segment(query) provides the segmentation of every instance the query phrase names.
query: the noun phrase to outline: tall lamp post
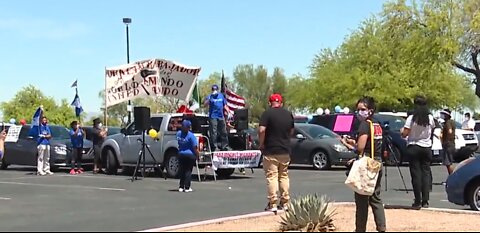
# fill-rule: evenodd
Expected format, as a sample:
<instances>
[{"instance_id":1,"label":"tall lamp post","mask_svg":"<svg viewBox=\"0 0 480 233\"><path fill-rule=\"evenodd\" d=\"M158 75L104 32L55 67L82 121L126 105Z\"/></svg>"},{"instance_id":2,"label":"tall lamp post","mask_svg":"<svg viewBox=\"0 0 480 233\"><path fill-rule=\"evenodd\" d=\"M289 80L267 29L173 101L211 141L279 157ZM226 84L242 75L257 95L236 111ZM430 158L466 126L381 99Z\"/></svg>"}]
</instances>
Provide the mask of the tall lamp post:
<instances>
[{"instance_id":1,"label":"tall lamp post","mask_svg":"<svg viewBox=\"0 0 480 233\"><path fill-rule=\"evenodd\" d=\"M126 28L126 37L127 55L127 63L130 63L130 55L129 50L130 52L129 43L129 25L132 21L131 18L123 18L123 23L125 24ZM127 108L128 114L128 124L130 124L131 123L131 119L132 105L131 101L129 99Z\"/></svg>"}]
</instances>

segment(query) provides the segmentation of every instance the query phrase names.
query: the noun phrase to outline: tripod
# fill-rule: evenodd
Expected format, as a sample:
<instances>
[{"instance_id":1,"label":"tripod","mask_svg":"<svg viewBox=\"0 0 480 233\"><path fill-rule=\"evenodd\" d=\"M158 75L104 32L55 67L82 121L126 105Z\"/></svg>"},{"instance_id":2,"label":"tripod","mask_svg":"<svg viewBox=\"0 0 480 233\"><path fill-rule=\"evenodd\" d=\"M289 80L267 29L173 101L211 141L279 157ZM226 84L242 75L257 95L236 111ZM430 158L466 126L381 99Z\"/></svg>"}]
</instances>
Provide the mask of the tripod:
<instances>
[{"instance_id":1,"label":"tripod","mask_svg":"<svg viewBox=\"0 0 480 233\"><path fill-rule=\"evenodd\" d=\"M400 168L400 164L395 155L392 144L392 139L388 132L388 125L385 126L386 129L384 135L385 140L384 142L386 146L385 147L385 152L386 150L389 154L390 157L391 155L394 159L394 162L397 167L399 173L403 183L406 193L408 193L408 191L404 178L403 173L402 173ZM388 191L388 166L385 165L385 191Z\"/></svg>"},{"instance_id":2,"label":"tripod","mask_svg":"<svg viewBox=\"0 0 480 233\"><path fill-rule=\"evenodd\" d=\"M167 180L167 176L162 172L164 171L163 166L159 166L158 163L150 149L150 146L145 143L145 136L146 132L145 131L141 134L143 135L142 139L140 139L136 140L142 144L142 148L140 149L139 154L135 168L134 172L132 176L131 181L133 182L138 179L138 171L141 163L142 165L142 173L141 171L142 178L145 178L146 162L145 155L147 150L153 160L154 164L154 169L159 169L162 177L166 178Z\"/></svg>"}]
</instances>

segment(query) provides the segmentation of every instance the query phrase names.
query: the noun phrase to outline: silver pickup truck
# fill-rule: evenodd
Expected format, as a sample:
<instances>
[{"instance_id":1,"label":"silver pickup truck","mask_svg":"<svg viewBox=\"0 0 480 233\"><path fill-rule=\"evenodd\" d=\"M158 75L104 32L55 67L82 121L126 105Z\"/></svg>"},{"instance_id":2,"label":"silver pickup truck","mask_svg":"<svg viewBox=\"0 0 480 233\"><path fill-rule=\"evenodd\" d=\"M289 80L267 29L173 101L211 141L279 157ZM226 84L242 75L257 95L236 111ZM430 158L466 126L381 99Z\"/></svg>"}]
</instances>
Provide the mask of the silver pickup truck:
<instances>
[{"instance_id":1,"label":"silver pickup truck","mask_svg":"<svg viewBox=\"0 0 480 233\"><path fill-rule=\"evenodd\" d=\"M151 127L159 132L158 140L155 140L148 136L145 137L146 143L149 146L155 160L166 169L166 172L169 177L177 177L179 170L179 163L177 155L178 149L176 134L180 129L182 120L186 118L192 121L192 131L197 134L207 135L209 125L207 116L198 114L192 115L185 115L181 113L164 113L160 114L152 114L151 119ZM143 137L142 132L135 129L135 122L122 129L120 134L108 136L106 140L102 145L102 157L105 162L107 173L112 174L116 174L119 168L126 170L134 168L137 162L141 148L141 143L137 140ZM219 169L216 173L220 176L229 177L234 171L234 169ZM148 151L145 157L147 166L153 167L154 163Z\"/></svg>"}]
</instances>

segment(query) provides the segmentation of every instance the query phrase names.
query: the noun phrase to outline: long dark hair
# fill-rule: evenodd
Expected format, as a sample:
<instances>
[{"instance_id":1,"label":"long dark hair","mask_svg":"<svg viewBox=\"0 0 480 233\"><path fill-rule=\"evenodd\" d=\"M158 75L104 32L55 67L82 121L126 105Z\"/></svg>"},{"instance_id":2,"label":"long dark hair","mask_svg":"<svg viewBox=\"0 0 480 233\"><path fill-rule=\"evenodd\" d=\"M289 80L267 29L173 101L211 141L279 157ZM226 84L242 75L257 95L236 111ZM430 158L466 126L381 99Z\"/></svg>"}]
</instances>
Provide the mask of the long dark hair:
<instances>
[{"instance_id":1,"label":"long dark hair","mask_svg":"<svg viewBox=\"0 0 480 233\"><path fill-rule=\"evenodd\" d=\"M415 106L412 119L417 125L424 126L424 127L430 125L430 117L429 119L430 112L427 105L427 101L425 97L421 96L417 96L414 100L414 104Z\"/></svg>"},{"instance_id":2,"label":"long dark hair","mask_svg":"<svg viewBox=\"0 0 480 233\"><path fill-rule=\"evenodd\" d=\"M356 106L358 106L358 104L362 103L366 106L369 111L370 109L370 116L368 117L372 117L376 109L376 104L374 98L369 96L364 96L358 100Z\"/></svg>"}]
</instances>

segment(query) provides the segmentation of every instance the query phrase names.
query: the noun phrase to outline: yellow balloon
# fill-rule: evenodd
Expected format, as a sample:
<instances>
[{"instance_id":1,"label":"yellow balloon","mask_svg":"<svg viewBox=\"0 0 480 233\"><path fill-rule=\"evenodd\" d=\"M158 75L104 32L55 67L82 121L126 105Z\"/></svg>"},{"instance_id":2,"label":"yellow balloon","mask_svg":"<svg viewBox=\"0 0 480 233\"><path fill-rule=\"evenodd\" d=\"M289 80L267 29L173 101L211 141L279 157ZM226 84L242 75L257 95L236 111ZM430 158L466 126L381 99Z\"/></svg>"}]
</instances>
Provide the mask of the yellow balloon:
<instances>
[{"instance_id":1,"label":"yellow balloon","mask_svg":"<svg viewBox=\"0 0 480 233\"><path fill-rule=\"evenodd\" d=\"M154 129L150 129L148 133L151 138L157 138L158 136L158 132Z\"/></svg>"}]
</instances>

